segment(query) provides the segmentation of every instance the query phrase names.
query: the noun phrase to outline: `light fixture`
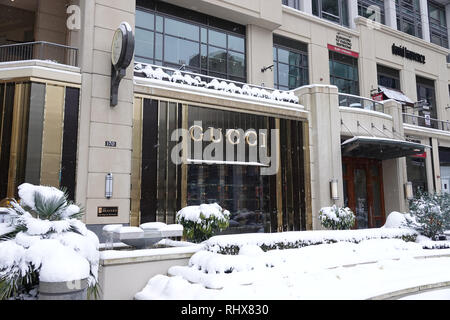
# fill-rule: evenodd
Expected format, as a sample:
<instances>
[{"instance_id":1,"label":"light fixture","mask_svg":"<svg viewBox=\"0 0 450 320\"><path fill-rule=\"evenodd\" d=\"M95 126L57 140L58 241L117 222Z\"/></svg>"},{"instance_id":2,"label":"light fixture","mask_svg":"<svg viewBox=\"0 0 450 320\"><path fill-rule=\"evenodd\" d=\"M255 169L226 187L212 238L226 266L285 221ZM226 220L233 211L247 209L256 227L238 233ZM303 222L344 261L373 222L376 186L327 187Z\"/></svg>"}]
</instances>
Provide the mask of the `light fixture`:
<instances>
[{"instance_id":1,"label":"light fixture","mask_svg":"<svg viewBox=\"0 0 450 320\"><path fill-rule=\"evenodd\" d=\"M270 69L272 71L274 66L273 63L272 65L265 67L261 68L261 72L263 73L268 70Z\"/></svg>"},{"instance_id":2,"label":"light fixture","mask_svg":"<svg viewBox=\"0 0 450 320\"><path fill-rule=\"evenodd\" d=\"M414 196L413 191L413 187L412 182L409 182L409 181L405 183L405 197L408 201L409 200L413 199Z\"/></svg>"},{"instance_id":3,"label":"light fixture","mask_svg":"<svg viewBox=\"0 0 450 320\"><path fill-rule=\"evenodd\" d=\"M113 192L113 178L112 173L108 173L105 177L105 197L108 199L112 198Z\"/></svg>"},{"instance_id":4,"label":"light fixture","mask_svg":"<svg viewBox=\"0 0 450 320\"><path fill-rule=\"evenodd\" d=\"M330 190L331 198L334 200L339 200L338 187L338 179L334 179L330 180Z\"/></svg>"}]
</instances>

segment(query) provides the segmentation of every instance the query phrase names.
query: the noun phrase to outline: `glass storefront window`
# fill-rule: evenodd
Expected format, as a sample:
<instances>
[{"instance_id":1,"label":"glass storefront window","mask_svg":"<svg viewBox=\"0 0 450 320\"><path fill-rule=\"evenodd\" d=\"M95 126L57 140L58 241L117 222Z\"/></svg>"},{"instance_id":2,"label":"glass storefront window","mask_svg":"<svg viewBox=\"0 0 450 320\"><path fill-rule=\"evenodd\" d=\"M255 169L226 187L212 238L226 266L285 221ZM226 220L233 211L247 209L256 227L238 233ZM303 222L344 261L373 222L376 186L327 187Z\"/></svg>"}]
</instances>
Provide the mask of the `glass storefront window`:
<instances>
[{"instance_id":1,"label":"glass storefront window","mask_svg":"<svg viewBox=\"0 0 450 320\"><path fill-rule=\"evenodd\" d=\"M446 48L448 48L448 34L446 16L445 7L432 1L428 1L429 22L430 26L430 36L431 42Z\"/></svg>"},{"instance_id":2,"label":"glass storefront window","mask_svg":"<svg viewBox=\"0 0 450 320\"><path fill-rule=\"evenodd\" d=\"M177 68L184 65L186 70L197 73L209 75L220 78L229 79L246 83L246 71L245 38L244 27L221 21L215 21L212 17L202 16L194 21L188 20L189 14L178 17L169 16L167 12L178 14L177 10L170 5L164 4L164 6L170 6L170 10L165 9L164 14L139 7L136 11L136 44L135 61ZM227 23L235 26L226 26L223 30L219 28ZM202 19L202 24L196 21Z\"/></svg>"},{"instance_id":3,"label":"glass storefront window","mask_svg":"<svg viewBox=\"0 0 450 320\"><path fill-rule=\"evenodd\" d=\"M282 37L274 36L274 46L273 50L274 62L274 87L283 90L291 90L307 84L309 83L307 46L303 43Z\"/></svg>"},{"instance_id":4,"label":"glass storefront window","mask_svg":"<svg viewBox=\"0 0 450 320\"><path fill-rule=\"evenodd\" d=\"M406 159L407 169L407 173L408 181L412 182L414 194L416 195L420 190L425 192L428 191L427 177L426 170L426 159L421 157L413 156L407 156Z\"/></svg>"},{"instance_id":5,"label":"glass storefront window","mask_svg":"<svg viewBox=\"0 0 450 320\"><path fill-rule=\"evenodd\" d=\"M396 90L400 90L400 76L399 71L391 68L380 65L377 65L378 86L379 85Z\"/></svg>"},{"instance_id":6,"label":"glass storefront window","mask_svg":"<svg viewBox=\"0 0 450 320\"><path fill-rule=\"evenodd\" d=\"M450 148L444 147L439 147L439 155L440 167L441 185L441 189L443 193L450 193Z\"/></svg>"},{"instance_id":7,"label":"glass storefront window","mask_svg":"<svg viewBox=\"0 0 450 320\"><path fill-rule=\"evenodd\" d=\"M422 38L422 31L421 18L420 5L419 0L396 0L397 27L397 29L406 33L417 37Z\"/></svg>"},{"instance_id":8,"label":"glass storefront window","mask_svg":"<svg viewBox=\"0 0 450 320\"><path fill-rule=\"evenodd\" d=\"M312 8L313 14L319 17L347 27L349 26L349 22L347 2L346 0L312 0Z\"/></svg>"},{"instance_id":9,"label":"glass storefront window","mask_svg":"<svg viewBox=\"0 0 450 320\"><path fill-rule=\"evenodd\" d=\"M281 229L286 231L306 230L306 198L304 168L304 157L302 152L303 140L303 123L299 121L273 118L268 116L251 114L187 105L171 102L143 99L142 131L138 125L135 134L141 133L141 150L132 156L140 157L140 168L134 167L133 175L140 175L140 199L133 199L133 208L140 207L141 222L159 221L167 223L173 223L177 211L186 206L208 203L217 203L231 213L230 227L223 233L262 232L274 232ZM173 147L183 141L173 141L172 134L176 129L184 127L188 131L187 142L189 146L185 163L173 163L172 153ZM267 167L263 155L275 160L278 152L280 165L274 167L278 169L268 174L262 174ZM214 162L205 158L206 150L214 143L215 151L210 154L218 158ZM272 138L272 129L279 129L279 141ZM240 132L237 137L232 138L226 134L230 130ZM214 139L207 133L210 128L214 129ZM200 148L200 157L195 148ZM245 153L237 153L241 149ZM220 131L223 135L217 136ZM223 152L219 151L221 145Z\"/></svg>"},{"instance_id":10,"label":"glass storefront window","mask_svg":"<svg viewBox=\"0 0 450 320\"><path fill-rule=\"evenodd\" d=\"M437 111L435 91L435 85L433 80L417 76L416 78L417 90L417 97L418 101L424 101L426 104L426 108L419 110L419 115L423 118L419 118L419 125L423 126L432 127L438 130L439 126L439 123L433 119L437 119Z\"/></svg>"},{"instance_id":11,"label":"glass storefront window","mask_svg":"<svg viewBox=\"0 0 450 320\"><path fill-rule=\"evenodd\" d=\"M356 95L359 95L359 88L358 65L358 60L355 58L337 53L332 51L329 51L330 80L331 84L338 86L339 92Z\"/></svg>"},{"instance_id":12,"label":"glass storefront window","mask_svg":"<svg viewBox=\"0 0 450 320\"><path fill-rule=\"evenodd\" d=\"M299 10L300 8L299 0L282 0L282 4L293 8Z\"/></svg>"}]
</instances>

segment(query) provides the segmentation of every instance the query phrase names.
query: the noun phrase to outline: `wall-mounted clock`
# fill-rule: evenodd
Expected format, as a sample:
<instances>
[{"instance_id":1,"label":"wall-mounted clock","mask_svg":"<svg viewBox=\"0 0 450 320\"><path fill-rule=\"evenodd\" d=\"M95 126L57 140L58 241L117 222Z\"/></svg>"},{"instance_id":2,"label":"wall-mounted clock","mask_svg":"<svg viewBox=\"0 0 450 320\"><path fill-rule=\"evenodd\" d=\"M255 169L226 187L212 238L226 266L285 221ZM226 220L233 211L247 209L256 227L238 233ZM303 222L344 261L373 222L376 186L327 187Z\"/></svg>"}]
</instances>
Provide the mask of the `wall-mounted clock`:
<instances>
[{"instance_id":1,"label":"wall-mounted clock","mask_svg":"<svg viewBox=\"0 0 450 320\"><path fill-rule=\"evenodd\" d=\"M119 27L115 32L113 37L111 49L111 61L112 65L111 70L111 106L116 106L118 101L118 90L120 82L125 75L126 69L130 64L133 57L135 44L134 35L131 26L126 22L122 22Z\"/></svg>"}]
</instances>

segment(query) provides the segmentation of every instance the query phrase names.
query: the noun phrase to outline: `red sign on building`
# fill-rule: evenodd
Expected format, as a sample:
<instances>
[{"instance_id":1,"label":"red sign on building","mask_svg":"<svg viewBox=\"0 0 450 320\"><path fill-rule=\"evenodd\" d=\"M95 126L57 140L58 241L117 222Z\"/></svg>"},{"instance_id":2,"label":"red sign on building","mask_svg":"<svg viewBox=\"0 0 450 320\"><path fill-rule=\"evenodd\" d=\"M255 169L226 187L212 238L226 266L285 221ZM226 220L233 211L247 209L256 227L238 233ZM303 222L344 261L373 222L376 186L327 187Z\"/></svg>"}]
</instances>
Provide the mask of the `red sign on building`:
<instances>
[{"instance_id":1,"label":"red sign on building","mask_svg":"<svg viewBox=\"0 0 450 320\"><path fill-rule=\"evenodd\" d=\"M359 53L349 50L342 48L329 44L327 46L329 50L343 54L351 56L355 58L357 58L359 57Z\"/></svg>"},{"instance_id":2,"label":"red sign on building","mask_svg":"<svg viewBox=\"0 0 450 320\"><path fill-rule=\"evenodd\" d=\"M377 101L383 101L383 97L384 99L383 95L385 95L381 92L382 93L379 93L372 95L372 100Z\"/></svg>"}]
</instances>

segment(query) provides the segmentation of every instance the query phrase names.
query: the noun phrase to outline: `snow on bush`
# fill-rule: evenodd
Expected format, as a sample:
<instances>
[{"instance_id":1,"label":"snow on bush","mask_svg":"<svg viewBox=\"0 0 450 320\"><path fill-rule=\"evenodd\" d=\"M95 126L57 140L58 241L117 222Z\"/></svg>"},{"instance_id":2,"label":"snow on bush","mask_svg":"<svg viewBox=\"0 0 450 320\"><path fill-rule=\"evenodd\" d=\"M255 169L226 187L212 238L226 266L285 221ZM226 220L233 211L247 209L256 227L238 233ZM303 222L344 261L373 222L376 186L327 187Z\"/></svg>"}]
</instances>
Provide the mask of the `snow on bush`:
<instances>
[{"instance_id":1,"label":"snow on bush","mask_svg":"<svg viewBox=\"0 0 450 320\"><path fill-rule=\"evenodd\" d=\"M53 187L37 186L25 183L18 187L19 191L20 203L11 198L8 207L0 209L2 220L0 224L0 299L18 298L28 291L35 289L39 281L48 282L61 282L88 279L90 288L95 288L97 281L99 254L98 250L99 241L96 235L90 231L86 227L79 219L81 215L80 208L67 200L67 195L62 191Z\"/></svg>"},{"instance_id":2,"label":"snow on bush","mask_svg":"<svg viewBox=\"0 0 450 320\"><path fill-rule=\"evenodd\" d=\"M319 220L323 227L334 230L346 230L350 229L354 226L355 222L355 216L353 212L348 207L346 208L337 207L335 204L331 207L325 207L320 210L319 215Z\"/></svg>"},{"instance_id":3,"label":"snow on bush","mask_svg":"<svg viewBox=\"0 0 450 320\"><path fill-rule=\"evenodd\" d=\"M414 228L423 235L434 240L436 236L444 234L444 230L450 230L450 195L445 193L443 194L433 194L425 192L420 192L414 199L410 200L409 206L410 208L410 214L412 218L407 219L408 226Z\"/></svg>"},{"instance_id":4,"label":"snow on bush","mask_svg":"<svg viewBox=\"0 0 450 320\"><path fill-rule=\"evenodd\" d=\"M255 233L249 234L222 235L213 237L204 242L207 250L218 253L225 254L238 254L241 248L248 245L258 246L264 251L300 248L313 245L334 243L339 242L347 242L358 243L364 240L377 239L399 239L414 242L417 236L417 231L407 228L399 229L381 228L377 229L341 230L303 231L262 234Z\"/></svg>"},{"instance_id":5,"label":"snow on bush","mask_svg":"<svg viewBox=\"0 0 450 320\"><path fill-rule=\"evenodd\" d=\"M230 212L221 208L216 202L212 204L203 204L196 206L189 206L182 209L176 214L176 223L183 225L185 237L195 242L201 242L208 239L216 233L226 229L229 225L229 220Z\"/></svg>"}]
</instances>

